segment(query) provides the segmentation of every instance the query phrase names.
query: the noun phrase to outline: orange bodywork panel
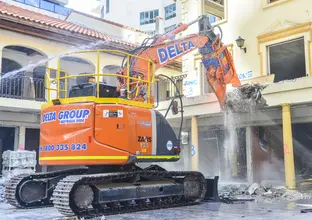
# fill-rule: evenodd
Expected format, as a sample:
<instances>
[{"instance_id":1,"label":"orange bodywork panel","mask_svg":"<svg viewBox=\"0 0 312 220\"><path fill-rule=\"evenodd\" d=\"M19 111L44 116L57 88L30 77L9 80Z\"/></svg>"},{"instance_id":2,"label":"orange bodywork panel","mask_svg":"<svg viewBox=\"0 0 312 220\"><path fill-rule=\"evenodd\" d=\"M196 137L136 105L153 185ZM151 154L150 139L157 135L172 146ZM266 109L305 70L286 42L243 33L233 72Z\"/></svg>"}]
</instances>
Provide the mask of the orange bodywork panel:
<instances>
[{"instance_id":1,"label":"orange bodywork panel","mask_svg":"<svg viewBox=\"0 0 312 220\"><path fill-rule=\"evenodd\" d=\"M120 105L96 104L95 125L95 132L94 136L96 141L100 143L104 143L117 149L134 154L138 151L143 155L151 155L152 151L151 141L152 135L152 127L146 128L142 128L140 125L141 121L151 121L151 110L142 108ZM150 141L148 138L145 138L145 142L150 146L142 147L142 141L138 137L150 137Z\"/></svg>"},{"instance_id":2,"label":"orange bodywork panel","mask_svg":"<svg viewBox=\"0 0 312 220\"><path fill-rule=\"evenodd\" d=\"M138 142L138 137L137 133L139 132L141 136L145 135L152 139L151 128L140 128L140 126L135 126L142 120L151 121L151 110L125 106L121 105L106 105L90 103L82 104L56 105L42 110L42 116L40 128L40 150L39 155L40 161L40 165L87 165L110 164L128 164L131 155L135 155L138 150L143 155L152 153L152 144L147 138L144 145L142 141Z\"/></svg>"}]
</instances>

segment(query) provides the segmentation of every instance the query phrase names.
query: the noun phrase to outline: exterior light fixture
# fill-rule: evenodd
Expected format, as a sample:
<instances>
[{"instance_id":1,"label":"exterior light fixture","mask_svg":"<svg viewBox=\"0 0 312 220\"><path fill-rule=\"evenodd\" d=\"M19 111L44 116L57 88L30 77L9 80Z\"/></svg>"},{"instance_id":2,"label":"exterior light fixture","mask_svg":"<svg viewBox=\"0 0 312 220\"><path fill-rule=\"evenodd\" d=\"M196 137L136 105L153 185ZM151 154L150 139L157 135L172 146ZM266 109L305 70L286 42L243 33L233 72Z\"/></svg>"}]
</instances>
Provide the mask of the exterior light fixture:
<instances>
[{"instance_id":1,"label":"exterior light fixture","mask_svg":"<svg viewBox=\"0 0 312 220\"><path fill-rule=\"evenodd\" d=\"M181 142L183 145L187 145L189 142L189 133L187 132L181 132Z\"/></svg>"},{"instance_id":2,"label":"exterior light fixture","mask_svg":"<svg viewBox=\"0 0 312 220\"><path fill-rule=\"evenodd\" d=\"M239 48L243 50L244 50L245 54L247 50L245 46L244 48L245 39L244 39L239 36L239 37L240 38L236 39L236 43Z\"/></svg>"}]
</instances>

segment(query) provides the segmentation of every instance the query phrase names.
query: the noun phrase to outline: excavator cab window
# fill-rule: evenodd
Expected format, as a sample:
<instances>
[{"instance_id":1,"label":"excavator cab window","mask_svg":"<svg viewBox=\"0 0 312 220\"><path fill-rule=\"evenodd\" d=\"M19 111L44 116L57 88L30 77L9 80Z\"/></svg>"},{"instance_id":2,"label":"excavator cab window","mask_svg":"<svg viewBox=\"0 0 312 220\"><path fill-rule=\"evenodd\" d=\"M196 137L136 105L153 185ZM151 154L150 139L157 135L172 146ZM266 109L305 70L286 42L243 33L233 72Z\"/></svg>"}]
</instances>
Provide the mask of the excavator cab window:
<instances>
[{"instance_id":1,"label":"excavator cab window","mask_svg":"<svg viewBox=\"0 0 312 220\"><path fill-rule=\"evenodd\" d=\"M97 96L96 92L97 84L92 82L88 83L85 83L73 86L70 90L69 93L69 98L78 97L80 97ZM119 95L116 91L116 86L108 85L110 84L100 83L99 97L102 98L108 98L119 97Z\"/></svg>"}]
</instances>

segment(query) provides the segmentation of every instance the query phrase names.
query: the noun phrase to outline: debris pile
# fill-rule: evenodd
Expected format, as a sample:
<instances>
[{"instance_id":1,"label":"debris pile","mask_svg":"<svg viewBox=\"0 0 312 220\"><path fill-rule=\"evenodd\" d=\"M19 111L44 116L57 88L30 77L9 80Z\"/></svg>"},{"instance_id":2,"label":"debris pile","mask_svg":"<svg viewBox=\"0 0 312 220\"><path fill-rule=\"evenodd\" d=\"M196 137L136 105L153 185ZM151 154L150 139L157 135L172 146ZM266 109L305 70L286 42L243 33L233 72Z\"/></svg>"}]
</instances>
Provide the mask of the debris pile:
<instances>
[{"instance_id":1,"label":"debris pile","mask_svg":"<svg viewBox=\"0 0 312 220\"><path fill-rule=\"evenodd\" d=\"M294 191L289 191L285 192L282 196L283 199L287 201L294 201L306 199L310 199L311 198L311 194L309 193L303 193L293 190Z\"/></svg>"},{"instance_id":2,"label":"debris pile","mask_svg":"<svg viewBox=\"0 0 312 220\"><path fill-rule=\"evenodd\" d=\"M261 85L257 83L255 84L245 84L238 87L233 87L232 91L228 92L226 95L225 104L226 108L232 111L233 112L248 112L257 110L261 109L266 106L267 106L267 103L263 96L262 97L261 91L265 89L268 85Z\"/></svg>"},{"instance_id":3,"label":"debris pile","mask_svg":"<svg viewBox=\"0 0 312 220\"><path fill-rule=\"evenodd\" d=\"M4 182L5 180L2 178L0 178L0 203L4 202L4 194L3 190Z\"/></svg>"},{"instance_id":4,"label":"debris pile","mask_svg":"<svg viewBox=\"0 0 312 220\"><path fill-rule=\"evenodd\" d=\"M260 185L256 183L250 185L248 189L248 194L251 195L258 196L260 195L267 198L275 198L283 196L285 194L286 190L284 187L277 188L273 188L272 185L267 184L265 185Z\"/></svg>"},{"instance_id":5,"label":"debris pile","mask_svg":"<svg viewBox=\"0 0 312 220\"><path fill-rule=\"evenodd\" d=\"M242 184L232 184L221 186L219 191L221 200L226 201L230 199L234 200L248 201L255 200L260 201L258 200L273 199L284 200L289 202L294 201L305 198L311 198L311 195L308 193L302 193L298 191L292 190L294 191L286 191L286 187L274 187L270 184L262 184L254 183L250 185Z\"/></svg>"}]
</instances>

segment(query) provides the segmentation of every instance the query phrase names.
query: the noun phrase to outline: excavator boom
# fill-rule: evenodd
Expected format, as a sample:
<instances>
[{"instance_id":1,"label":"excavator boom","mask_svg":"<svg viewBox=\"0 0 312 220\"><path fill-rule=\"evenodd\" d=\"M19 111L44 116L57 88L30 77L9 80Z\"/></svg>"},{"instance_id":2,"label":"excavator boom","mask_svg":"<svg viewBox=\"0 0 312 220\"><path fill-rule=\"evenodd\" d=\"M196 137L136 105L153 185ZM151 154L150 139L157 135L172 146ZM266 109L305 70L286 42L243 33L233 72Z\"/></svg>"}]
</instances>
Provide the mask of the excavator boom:
<instances>
[{"instance_id":1,"label":"excavator boom","mask_svg":"<svg viewBox=\"0 0 312 220\"><path fill-rule=\"evenodd\" d=\"M220 37L213 32L215 27L210 24L208 16L204 15L188 24L180 24L175 29L168 33L155 37L149 45L142 45L140 50L134 52L134 54L141 57L152 60L155 64L155 70L156 70L168 64L197 49L202 56L202 62L206 69L206 79L216 95L222 108L224 107L226 94L226 84L232 84L232 86L237 87L241 85L240 81L237 75L232 56L228 50L228 49L221 41ZM130 75L140 74L143 79L149 78L147 68L143 60L133 58L130 60L131 64ZM188 27L198 22L199 33L195 34L192 34L180 39L170 41L166 41L176 35L188 29ZM123 69L122 74L127 74L126 69Z\"/></svg>"}]
</instances>

